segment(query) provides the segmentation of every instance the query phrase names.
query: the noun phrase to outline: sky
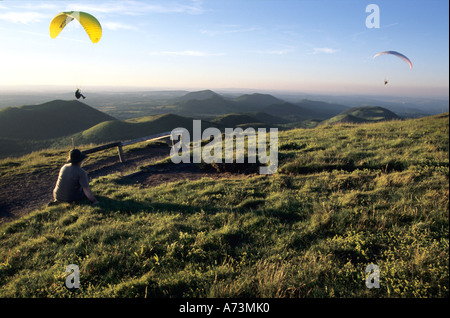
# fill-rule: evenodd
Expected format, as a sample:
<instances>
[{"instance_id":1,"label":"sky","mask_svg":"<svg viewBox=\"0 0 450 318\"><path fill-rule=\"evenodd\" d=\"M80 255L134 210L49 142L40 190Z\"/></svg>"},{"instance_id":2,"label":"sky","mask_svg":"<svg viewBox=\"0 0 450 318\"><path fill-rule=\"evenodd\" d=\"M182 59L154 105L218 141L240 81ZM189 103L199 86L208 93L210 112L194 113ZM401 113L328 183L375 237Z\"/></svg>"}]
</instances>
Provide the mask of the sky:
<instances>
[{"instance_id":1,"label":"sky","mask_svg":"<svg viewBox=\"0 0 450 318\"><path fill-rule=\"evenodd\" d=\"M449 2L444 0L201 0L109 1L32 1L0 0L0 89L38 85L90 88L99 86L136 87L155 89L234 89L279 90L318 93L396 95L449 98ZM49 24L53 17L61 11L86 11L95 16L102 25L102 39L97 43L92 43L78 22L72 20L55 40L49 37ZM397 57L385 55L373 59L376 53L389 50L398 51L409 57L413 64L413 69ZM366 22L377 22L373 18L374 11L366 10L369 4L377 4L379 11L379 27L369 28ZM384 86L385 79L390 82Z\"/></svg>"}]
</instances>

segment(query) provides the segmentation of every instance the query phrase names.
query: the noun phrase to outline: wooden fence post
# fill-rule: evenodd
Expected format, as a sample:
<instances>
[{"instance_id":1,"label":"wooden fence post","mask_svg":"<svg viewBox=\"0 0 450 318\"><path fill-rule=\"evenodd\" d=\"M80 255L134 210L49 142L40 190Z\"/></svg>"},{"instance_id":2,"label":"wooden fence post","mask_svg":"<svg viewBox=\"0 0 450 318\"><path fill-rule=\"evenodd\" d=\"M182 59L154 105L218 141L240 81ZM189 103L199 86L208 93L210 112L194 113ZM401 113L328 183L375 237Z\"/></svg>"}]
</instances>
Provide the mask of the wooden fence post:
<instances>
[{"instance_id":1,"label":"wooden fence post","mask_svg":"<svg viewBox=\"0 0 450 318\"><path fill-rule=\"evenodd\" d=\"M122 144L119 144L118 147L118 153L120 162L123 163L125 162L125 158L123 153Z\"/></svg>"}]
</instances>

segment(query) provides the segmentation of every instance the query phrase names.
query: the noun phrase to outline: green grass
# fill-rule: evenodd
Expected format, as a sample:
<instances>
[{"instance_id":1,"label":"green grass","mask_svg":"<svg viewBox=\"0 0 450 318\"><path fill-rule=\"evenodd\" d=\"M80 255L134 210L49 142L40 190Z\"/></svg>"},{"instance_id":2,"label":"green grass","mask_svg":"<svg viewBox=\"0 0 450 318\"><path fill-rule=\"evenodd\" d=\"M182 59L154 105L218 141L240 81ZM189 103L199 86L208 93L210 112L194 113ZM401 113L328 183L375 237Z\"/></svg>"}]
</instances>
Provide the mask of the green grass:
<instances>
[{"instance_id":1,"label":"green grass","mask_svg":"<svg viewBox=\"0 0 450 318\"><path fill-rule=\"evenodd\" d=\"M400 118L396 114L392 112L387 109L380 107L362 106L364 107L355 107L348 109L333 117L325 121L325 123L331 124L343 122L357 123L372 122L391 120L395 120Z\"/></svg>"},{"instance_id":2,"label":"green grass","mask_svg":"<svg viewBox=\"0 0 450 318\"><path fill-rule=\"evenodd\" d=\"M217 180L206 178L195 181L187 180L151 188L143 188L113 175L94 180L91 187L101 202L100 206L65 204L42 208L18 220L0 226L0 297L448 297L449 279L449 217L448 212L449 178L448 147L449 120L446 114L422 119L357 125L336 125L279 132L280 164L278 174L266 176L258 175ZM64 287L65 269L71 263L80 267L80 290L71 293ZM380 267L380 289L366 288L366 266L372 263ZM8 159L0 162L10 178L14 176L14 168L22 159ZM62 153L49 151L48 158L59 157ZM53 159L48 164L50 168L59 162Z\"/></svg>"}]
</instances>

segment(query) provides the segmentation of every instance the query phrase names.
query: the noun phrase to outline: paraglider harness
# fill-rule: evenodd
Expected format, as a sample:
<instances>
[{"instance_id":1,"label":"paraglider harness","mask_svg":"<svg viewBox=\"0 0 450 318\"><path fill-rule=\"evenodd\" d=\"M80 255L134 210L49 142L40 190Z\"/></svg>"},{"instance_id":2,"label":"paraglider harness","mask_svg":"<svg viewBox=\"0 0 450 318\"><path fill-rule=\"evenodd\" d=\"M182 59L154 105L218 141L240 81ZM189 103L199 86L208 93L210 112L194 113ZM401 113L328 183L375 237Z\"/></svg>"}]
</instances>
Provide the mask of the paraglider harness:
<instances>
[{"instance_id":1,"label":"paraglider harness","mask_svg":"<svg viewBox=\"0 0 450 318\"><path fill-rule=\"evenodd\" d=\"M75 93L75 97L78 99L81 97L83 97L83 99L87 98L82 94L81 93L79 89L77 89Z\"/></svg>"}]
</instances>

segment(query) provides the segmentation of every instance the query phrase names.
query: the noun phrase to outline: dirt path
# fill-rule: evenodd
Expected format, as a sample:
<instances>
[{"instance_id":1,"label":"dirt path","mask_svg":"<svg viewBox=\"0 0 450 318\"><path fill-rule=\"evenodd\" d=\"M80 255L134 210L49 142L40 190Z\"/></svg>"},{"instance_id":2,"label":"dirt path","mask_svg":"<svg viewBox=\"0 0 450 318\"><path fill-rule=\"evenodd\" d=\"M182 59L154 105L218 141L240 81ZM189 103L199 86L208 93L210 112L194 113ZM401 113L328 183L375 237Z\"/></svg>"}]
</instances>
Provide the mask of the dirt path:
<instances>
[{"instance_id":1,"label":"dirt path","mask_svg":"<svg viewBox=\"0 0 450 318\"><path fill-rule=\"evenodd\" d=\"M126 154L126 163L119 163L117 156L108 157L90 164L88 159L83 167L88 173L91 180L103 176L114 173L122 173L130 182L139 184L143 187L150 187L159 185L163 183L189 179L190 180L196 180L204 177L221 178L239 175L242 173L228 172L219 172L213 169L203 170L194 164L168 164L151 167L142 172L134 173L140 167L149 165L152 163L165 158L170 154L170 148L162 144L161 146L149 147L134 150ZM25 174L0 189L0 224L20 217L47 204L52 201L52 192L58 176L58 171Z\"/></svg>"},{"instance_id":2,"label":"dirt path","mask_svg":"<svg viewBox=\"0 0 450 318\"><path fill-rule=\"evenodd\" d=\"M5 186L0 189L0 223L19 217L53 201L52 192L57 180L59 169L55 171L46 171L37 173L23 174ZM117 156L108 157L91 164L88 159L83 165L83 169L87 170L90 179L95 179L101 176L113 173L129 171L141 166L150 164L152 161L161 160L169 155L170 147L164 146L147 147L127 153L126 163L120 163Z\"/></svg>"}]
</instances>

